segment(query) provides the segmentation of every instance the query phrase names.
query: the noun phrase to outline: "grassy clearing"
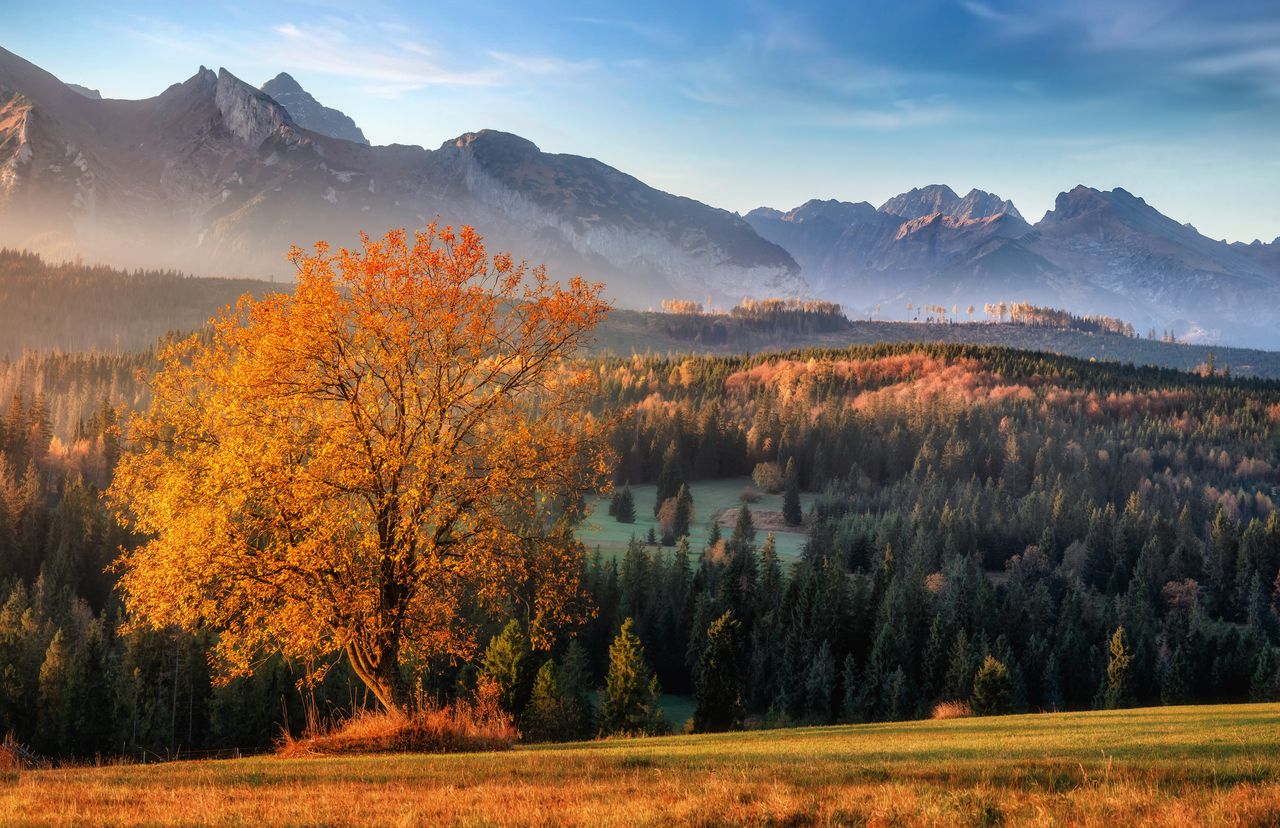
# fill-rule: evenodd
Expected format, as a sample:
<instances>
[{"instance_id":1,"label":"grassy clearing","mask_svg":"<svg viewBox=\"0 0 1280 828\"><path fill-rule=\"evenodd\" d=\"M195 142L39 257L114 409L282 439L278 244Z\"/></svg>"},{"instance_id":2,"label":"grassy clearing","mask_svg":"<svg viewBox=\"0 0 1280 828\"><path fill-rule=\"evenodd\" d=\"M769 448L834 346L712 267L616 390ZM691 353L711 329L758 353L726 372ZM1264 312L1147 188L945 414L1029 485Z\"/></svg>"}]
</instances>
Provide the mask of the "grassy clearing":
<instances>
[{"instance_id":1,"label":"grassy clearing","mask_svg":"<svg viewBox=\"0 0 1280 828\"><path fill-rule=\"evenodd\" d=\"M573 825L765 824L936 825L1275 825L1280 822L1280 705L1270 704L1021 716L609 741L562 746L518 748L507 753L290 759L270 758L27 772L0 788L0 824L140 824Z\"/></svg>"},{"instance_id":2,"label":"grassy clearing","mask_svg":"<svg viewBox=\"0 0 1280 828\"><path fill-rule=\"evenodd\" d=\"M588 500L593 509L577 534L590 551L599 547L605 556L618 555L624 551L631 536L644 539L650 526L659 533L657 521L653 514L656 486L652 484L632 486L636 511L636 522L631 524L620 523L608 514L609 498L598 497ZM713 515L727 515L721 529L727 537L732 531L732 521L741 505L739 496L751 482L748 477L691 483L689 489L694 500L695 520L690 535L690 543L695 555L705 546ZM779 556L784 560L793 560L799 557L807 538L802 527L789 531L774 529ZM761 515L758 521L757 543L763 543L766 531L760 527L765 513L780 513L782 508L782 494L762 494L758 502L748 504L753 513ZM817 495L813 493L801 493L801 503L806 512Z\"/></svg>"}]
</instances>

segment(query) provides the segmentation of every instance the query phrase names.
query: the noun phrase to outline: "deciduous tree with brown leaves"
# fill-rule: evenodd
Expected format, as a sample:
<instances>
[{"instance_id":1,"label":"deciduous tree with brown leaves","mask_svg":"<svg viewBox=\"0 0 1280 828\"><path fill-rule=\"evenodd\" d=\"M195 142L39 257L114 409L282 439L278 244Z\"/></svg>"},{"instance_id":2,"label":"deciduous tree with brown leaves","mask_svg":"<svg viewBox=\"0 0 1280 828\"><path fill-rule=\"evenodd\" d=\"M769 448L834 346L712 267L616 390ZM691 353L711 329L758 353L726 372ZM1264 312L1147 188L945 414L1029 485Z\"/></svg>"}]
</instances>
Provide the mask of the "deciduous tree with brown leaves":
<instances>
[{"instance_id":1,"label":"deciduous tree with brown leaves","mask_svg":"<svg viewBox=\"0 0 1280 828\"><path fill-rule=\"evenodd\" d=\"M535 644L576 615L582 549L571 533L583 493L593 489L607 469L603 427L588 411L596 380L574 358L608 309L600 286L575 277L564 286L502 254L490 256L475 231L430 228L412 236L397 230L350 251L318 243L314 253L290 252L299 273L295 293L242 302L215 321L211 336L193 336L163 352L150 411L133 419L130 454L121 461L111 493L113 502L146 541L120 557L121 586L132 625L217 629L216 659L227 676L246 673L267 653L332 665L342 654L387 710L405 712L413 705L413 674L434 660L472 655L474 607L525 617Z\"/></svg>"}]
</instances>

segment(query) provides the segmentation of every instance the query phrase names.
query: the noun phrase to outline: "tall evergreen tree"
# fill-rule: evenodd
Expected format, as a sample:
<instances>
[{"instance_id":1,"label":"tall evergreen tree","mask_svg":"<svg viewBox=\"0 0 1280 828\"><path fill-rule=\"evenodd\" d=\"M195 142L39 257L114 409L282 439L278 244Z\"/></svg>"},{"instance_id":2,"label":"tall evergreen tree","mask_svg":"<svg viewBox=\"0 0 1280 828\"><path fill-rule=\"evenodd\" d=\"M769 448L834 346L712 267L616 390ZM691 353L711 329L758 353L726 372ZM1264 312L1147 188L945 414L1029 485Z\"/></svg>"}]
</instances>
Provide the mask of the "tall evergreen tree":
<instances>
[{"instance_id":1,"label":"tall evergreen tree","mask_svg":"<svg viewBox=\"0 0 1280 828\"><path fill-rule=\"evenodd\" d=\"M1124 627L1118 626L1110 639L1106 686L1104 702L1106 708L1113 709L1131 707L1136 704L1134 678L1131 672L1132 657Z\"/></svg>"},{"instance_id":2,"label":"tall evergreen tree","mask_svg":"<svg viewBox=\"0 0 1280 828\"><path fill-rule=\"evenodd\" d=\"M699 666L694 729L700 732L724 731L740 727L743 723L745 679L742 653L741 626L729 610L710 624Z\"/></svg>"},{"instance_id":3,"label":"tall evergreen tree","mask_svg":"<svg viewBox=\"0 0 1280 828\"><path fill-rule=\"evenodd\" d=\"M794 459L793 457L786 464L784 475L784 492L782 509L784 520L788 525L797 526L803 522L803 512L801 507L799 481Z\"/></svg>"},{"instance_id":4,"label":"tall evergreen tree","mask_svg":"<svg viewBox=\"0 0 1280 828\"><path fill-rule=\"evenodd\" d=\"M650 734L662 732L666 727L659 704L660 687L645 659L642 644L633 631L634 621L627 617L610 647L609 667L601 704L601 730L604 735L623 734Z\"/></svg>"},{"instance_id":5,"label":"tall evergreen tree","mask_svg":"<svg viewBox=\"0 0 1280 828\"><path fill-rule=\"evenodd\" d=\"M483 660L482 675L497 684L502 705L509 713L518 716L522 713L529 697L533 676L530 664L532 656L529 642L519 622L513 619L490 641Z\"/></svg>"},{"instance_id":6,"label":"tall evergreen tree","mask_svg":"<svg viewBox=\"0 0 1280 828\"><path fill-rule=\"evenodd\" d=\"M989 654L974 677L970 704L975 714L982 716L1000 715L1010 712L1012 708L1011 687L1006 665Z\"/></svg>"}]
</instances>

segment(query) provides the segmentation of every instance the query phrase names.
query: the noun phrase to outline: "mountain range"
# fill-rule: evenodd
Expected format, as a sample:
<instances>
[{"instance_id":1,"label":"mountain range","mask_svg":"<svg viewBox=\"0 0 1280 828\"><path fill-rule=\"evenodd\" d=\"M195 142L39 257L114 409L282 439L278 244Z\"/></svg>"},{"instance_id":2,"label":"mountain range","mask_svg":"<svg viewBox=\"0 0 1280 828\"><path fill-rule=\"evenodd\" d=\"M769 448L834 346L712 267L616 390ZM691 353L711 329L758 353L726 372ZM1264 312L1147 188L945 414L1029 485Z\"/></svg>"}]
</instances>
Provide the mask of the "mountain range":
<instances>
[{"instance_id":1,"label":"mountain range","mask_svg":"<svg viewBox=\"0 0 1280 828\"><path fill-rule=\"evenodd\" d=\"M1122 189L1103 191L1081 186L1058 195L1054 208L1031 225L1007 199L976 189L962 197L944 184L914 189L881 204L812 200L786 212L762 207L743 216L658 190L595 159L544 152L525 138L491 129L466 133L431 150L409 145L371 146L352 118L319 102L284 72L257 89L229 72L206 69L146 100L107 100L91 88L69 84L0 48L0 244L28 248L57 259L78 256L125 266L171 267L202 275L290 278L286 250L322 239L351 245L361 229L376 234L390 227L419 227L431 221L475 225L495 248L546 264L554 275L581 273L604 283L621 306L646 307L670 297L729 302L748 296L812 296L842 302L852 313L904 318L907 303L960 305L1016 300L1119 317L1190 339L1280 348L1280 241L1231 244L1207 238Z\"/></svg>"}]
</instances>

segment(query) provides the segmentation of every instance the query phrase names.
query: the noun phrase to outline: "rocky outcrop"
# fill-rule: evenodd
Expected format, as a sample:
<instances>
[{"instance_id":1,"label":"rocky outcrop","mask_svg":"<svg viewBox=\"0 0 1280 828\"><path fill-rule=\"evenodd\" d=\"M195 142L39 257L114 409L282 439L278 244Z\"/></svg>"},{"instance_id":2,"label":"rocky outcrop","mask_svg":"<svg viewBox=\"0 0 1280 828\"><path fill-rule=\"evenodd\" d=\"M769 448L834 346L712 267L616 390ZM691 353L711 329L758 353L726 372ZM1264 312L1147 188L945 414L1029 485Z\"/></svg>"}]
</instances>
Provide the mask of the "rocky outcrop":
<instances>
[{"instance_id":1,"label":"rocky outcrop","mask_svg":"<svg viewBox=\"0 0 1280 828\"><path fill-rule=\"evenodd\" d=\"M294 122L305 129L323 135L366 145L370 144L353 119L340 111L323 105L309 93L289 74L283 72L261 86L261 90L285 108Z\"/></svg>"}]
</instances>

